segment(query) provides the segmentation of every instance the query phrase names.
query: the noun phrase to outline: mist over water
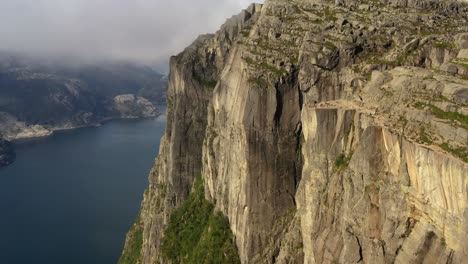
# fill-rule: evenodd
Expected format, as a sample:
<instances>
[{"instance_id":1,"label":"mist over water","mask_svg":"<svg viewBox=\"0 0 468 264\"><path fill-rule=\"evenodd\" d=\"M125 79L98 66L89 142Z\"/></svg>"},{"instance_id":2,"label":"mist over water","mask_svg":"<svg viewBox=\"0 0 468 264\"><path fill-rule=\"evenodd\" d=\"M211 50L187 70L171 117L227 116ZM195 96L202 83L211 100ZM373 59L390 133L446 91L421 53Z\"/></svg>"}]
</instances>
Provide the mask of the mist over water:
<instances>
[{"instance_id":1,"label":"mist over water","mask_svg":"<svg viewBox=\"0 0 468 264\"><path fill-rule=\"evenodd\" d=\"M197 1L177 0L170 1L156 0L70 0L66 1L58 0L1 0L0 5L0 16L3 20L0 24L0 35L3 39L0 43L0 51L15 52L39 58L43 60L52 59L69 63L92 63L106 61L125 61L148 64L157 66L167 64L169 57L180 52L200 34L215 32L226 19L236 14L253 2L262 2L258 0L201 0Z\"/></svg>"}]
</instances>

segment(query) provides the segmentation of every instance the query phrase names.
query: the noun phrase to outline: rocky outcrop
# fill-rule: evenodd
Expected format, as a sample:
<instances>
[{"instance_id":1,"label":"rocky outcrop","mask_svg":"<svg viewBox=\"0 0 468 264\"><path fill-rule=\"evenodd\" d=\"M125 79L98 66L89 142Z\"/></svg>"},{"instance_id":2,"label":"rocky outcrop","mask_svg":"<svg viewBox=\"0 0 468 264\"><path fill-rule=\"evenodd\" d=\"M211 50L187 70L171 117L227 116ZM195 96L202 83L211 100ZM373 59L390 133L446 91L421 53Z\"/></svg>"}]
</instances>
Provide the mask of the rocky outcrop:
<instances>
[{"instance_id":1,"label":"rocky outcrop","mask_svg":"<svg viewBox=\"0 0 468 264\"><path fill-rule=\"evenodd\" d=\"M114 109L124 118L150 117L155 117L158 113L156 108L151 102L146 99L142 97L136 96L132 94L128 94L124 95L119 95L114 98Z\"/></svg>"},{"instance_id":2,"label":"rocky outcrop","mask_svg":"<svg viewBox=\"0 0 468 264\"><path fill-rule=\"evenodd\" d=\"M318 109L303 111L305 144L303 148L304 160L304 174L297 194L298 212L301 216L301 229L303 236L305 263L356 263L361 261L366 263L462 263L466 258L466 178L467 164L446 154L429 149L390 132L387 128L375 124L372 118L364 117L356 110ZM338 163L340 154L346 157L342 164Z\"/></svg>"},{"instance_id":3,"label":"rocky outcrop","mask_svg":"<svg viewBox=\"0 0 468 264\"><path fill-rule=\"evenodd\" d=\"M52 131L47 129L40 125L28 125L24 122L20 121L13 116L9 114L4 112L0 112L0 133L4 139L9 140L14 140L30 138L39 137L43 137L51 135Z\"/></svg>"},{"instance_id":4,"label":"rocky outcrop","mask_svg":"<svg viewBox=\"0 0 468 264\"><path fill-rule=\"evenodd\" d=\"M457 1L314 1L310 0L292 1L267 0L263 5L255 5L228 21L216 34L203 36L172 60L168 100L168 125L156 163L150 175L150 186L144 197L139 222L143 229L142 247L138 254L138 263L166 262L159 253L161 237L171 212L187 197L196 176L201 175L204 180L206 197L228 218L242 263L463 263L468 257L467 165L468 143L468 73L463 51L468 40L468 4Z\"/></svg>"}]
</instances>

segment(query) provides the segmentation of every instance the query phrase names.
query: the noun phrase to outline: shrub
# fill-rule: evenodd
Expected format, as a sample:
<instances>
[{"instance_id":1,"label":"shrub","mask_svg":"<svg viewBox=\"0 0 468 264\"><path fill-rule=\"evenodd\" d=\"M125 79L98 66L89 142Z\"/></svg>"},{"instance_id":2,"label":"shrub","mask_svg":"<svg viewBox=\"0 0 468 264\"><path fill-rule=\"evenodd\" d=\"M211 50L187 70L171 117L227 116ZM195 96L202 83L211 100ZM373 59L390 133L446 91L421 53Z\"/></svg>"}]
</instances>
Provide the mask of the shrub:
<instances>
[{"instance_id":1,"label":"shrub","mask_svg":"<svg viewBox=\"0 0 468 264\"><path fill-rule=\"evenodd\" d=\"M143 240L143 231L139 218L137 220L130 230L128 234L128 240L125 247L121 257L118 262L120 264L132 264L139 263L140 259L141 251Z\"/></svg>"},{"instance_id":2,"label":"shrub","mask_svg":"<svg viewBox=\"0 0 468 264\"><path fill-rule=\"evenodd\" d=\"M340 154L335 162L336 167L340 170L347 168L352 157L352 153L348 156L347 156L343 153L341 154Z\"/></svg>"},{"instance_id":3,"label":"shrub","mask_svg":"<svg viewBox=\"0 0 468 264\"><path fill-rule=\"evenodd\" d=\"M200 264L221 263L240 263L236 247L232 241L232 235L228 221L222 213L215 213L213 205L205 199L204 188L201 178L198 178L195 182L193 192L189 195L188 199L179 206L170 217L169 223L165 231L161 246L162 259L175 263Z\"/></svg>"}]
</instances>

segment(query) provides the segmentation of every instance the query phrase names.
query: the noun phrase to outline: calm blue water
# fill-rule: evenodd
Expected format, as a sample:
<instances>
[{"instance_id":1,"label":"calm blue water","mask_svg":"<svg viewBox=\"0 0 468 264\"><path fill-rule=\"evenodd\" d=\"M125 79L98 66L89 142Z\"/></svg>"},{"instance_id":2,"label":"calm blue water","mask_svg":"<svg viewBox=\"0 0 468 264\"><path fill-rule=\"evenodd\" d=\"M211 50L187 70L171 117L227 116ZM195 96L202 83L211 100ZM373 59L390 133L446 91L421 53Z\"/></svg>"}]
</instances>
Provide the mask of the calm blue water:
<instances>
[{"instance_id":1,"label":"calm blue water","mask_svg":"<svg viewBox=\"0 0 468 264\"><path fill-rule=\"evenodd\" d=\"M17 145L17 160L12 166L0 170L0 264L69 264L116 263L123 247L126 233L138 213L144 190L147 186L147 176L159 148L159 141L164 131L165 118L154 120L114 121L97 128L87 128L57 133L51 137Z\"/></svg>"}]
</instances>

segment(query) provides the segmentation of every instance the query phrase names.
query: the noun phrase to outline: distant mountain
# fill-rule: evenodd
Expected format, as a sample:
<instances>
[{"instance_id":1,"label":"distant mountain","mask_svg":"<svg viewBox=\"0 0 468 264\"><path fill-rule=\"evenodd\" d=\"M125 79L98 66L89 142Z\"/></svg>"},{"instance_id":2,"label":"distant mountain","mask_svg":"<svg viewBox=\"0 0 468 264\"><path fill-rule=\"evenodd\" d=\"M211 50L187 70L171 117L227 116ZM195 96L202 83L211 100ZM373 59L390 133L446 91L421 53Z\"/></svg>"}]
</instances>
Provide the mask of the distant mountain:
<instances>
[{"instance_id":1,"label":"distant mountain","mask_svg":"<svg viewBox=\"0 0 468 264\"><path fill-rule=\"evenodd\" d=\"M65 66L57 64L43 63L21 57L0 54L0 138L11 140L32 137L49 135L55 130L72 128L97 124L105 120L116 118L124 118L153 117L159 114L157 107L165 104L167 77L155 71L149 67L128 63L109 63L75 66Z\"/></svg>"}]
</instances>

